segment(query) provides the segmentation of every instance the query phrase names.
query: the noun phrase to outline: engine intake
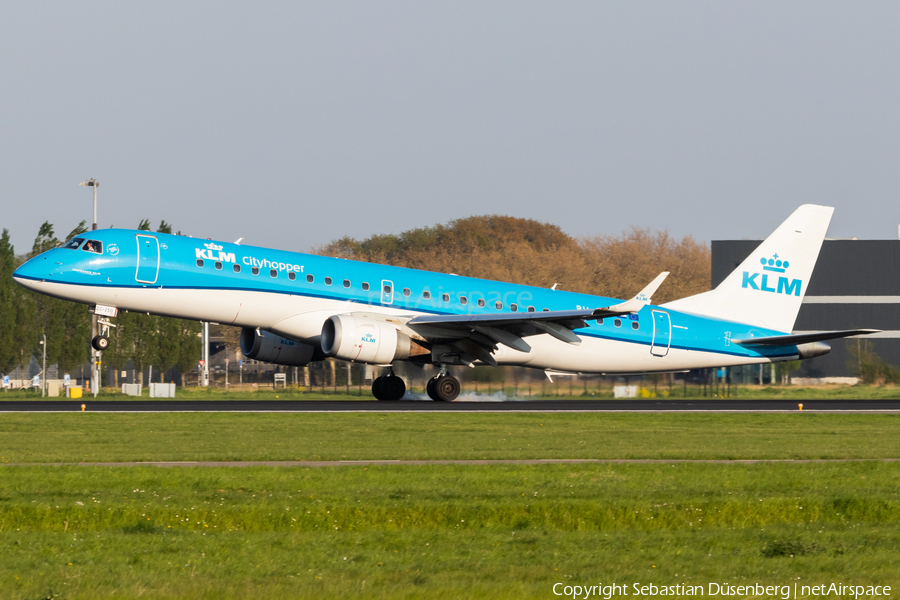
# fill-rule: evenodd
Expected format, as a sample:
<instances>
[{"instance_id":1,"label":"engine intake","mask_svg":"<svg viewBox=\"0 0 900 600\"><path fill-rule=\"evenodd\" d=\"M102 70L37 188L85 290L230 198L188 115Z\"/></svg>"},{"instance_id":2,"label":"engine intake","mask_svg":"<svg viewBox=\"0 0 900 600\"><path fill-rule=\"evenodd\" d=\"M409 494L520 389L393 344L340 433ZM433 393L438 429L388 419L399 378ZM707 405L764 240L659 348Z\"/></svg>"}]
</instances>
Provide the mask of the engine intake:
<instances>
[{"instance_id":1,"label":"engine intake","mask_svg":"<svg viewBox=\"0 0 900 600\"><path fill-rule=\"evenodd\" d=\"M388 323L367 318L340 315L336 315L329 318L323 325L321 336L321 349L327 356L355 362L374 364L388 364L396 360L407 359L411 354L419 354L420 346L412 342L411 338Z\"/></svg>"},{"instance_id":2,"label":"engine intake","mask_svg":"<svg viewBox=\"0 0 900 600\"><path fill-rule=\"evenodd\" d=\"M274 364L292 366L305 366L311 361L321 358L315 347L311 345L291 340L277 335L270 332L249 327L244 327L241 332L240 345L242 353L249 358Z\"/></svg>"}]
</instances>

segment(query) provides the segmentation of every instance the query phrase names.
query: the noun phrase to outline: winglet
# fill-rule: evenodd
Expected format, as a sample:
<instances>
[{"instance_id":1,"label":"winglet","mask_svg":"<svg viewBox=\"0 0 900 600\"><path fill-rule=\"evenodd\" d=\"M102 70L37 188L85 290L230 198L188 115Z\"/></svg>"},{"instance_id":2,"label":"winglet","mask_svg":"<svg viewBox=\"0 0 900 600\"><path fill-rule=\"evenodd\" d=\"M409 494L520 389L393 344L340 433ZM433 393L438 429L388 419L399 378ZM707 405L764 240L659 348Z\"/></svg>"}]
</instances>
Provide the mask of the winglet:
<instances>
[{"instance_id":1,"label":"winglet","mask_svg":"<svg viewBox=\"0 0 900 600\"><path fill-rule=\"evenodd\" d=\"M602 311L627 312L637 312L646 305L649 304L652 296L660 286L669 274L669 272L662 272L632 299L603 309L598 309Z\"/></svg>"}]
</instances>

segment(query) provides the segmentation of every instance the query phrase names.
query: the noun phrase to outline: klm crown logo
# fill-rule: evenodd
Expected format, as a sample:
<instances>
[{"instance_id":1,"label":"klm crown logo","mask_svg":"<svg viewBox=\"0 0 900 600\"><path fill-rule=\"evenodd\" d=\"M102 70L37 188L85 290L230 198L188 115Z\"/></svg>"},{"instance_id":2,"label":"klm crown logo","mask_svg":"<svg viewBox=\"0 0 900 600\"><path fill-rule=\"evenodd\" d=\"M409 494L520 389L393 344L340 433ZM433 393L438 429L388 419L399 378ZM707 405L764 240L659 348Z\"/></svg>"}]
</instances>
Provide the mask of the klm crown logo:
<instances>
[{"instance_id":1,"label":"klm crown logo","mask_svg":"<svg viewBox=\"0 0 900 600\"><path fill-rule=\"evenodd\" d=\"M785 276L778 276L777 282L773 288L769 283L770 273L786 273L790 265L789 261L781 259L777 253L770 258L761 257L760 262L763 271L768 271L769 273L751 273L744 270L742 280L742 288L789 295L800 296L802 283L800 279L790 279Z\"/></svg>"},{"instance_id":2,"label":"klm crown logo","mask_svg":"<svg viewBox=\"0 0 900 600\"><path fill-rule=\"evenodd\" d=\"M773 258L767 259L763 257L760 260L763 270L784 273L789 266L789 261L782 261L778 256L778 254L774 254Z\"/></svg>"}]
</instances>

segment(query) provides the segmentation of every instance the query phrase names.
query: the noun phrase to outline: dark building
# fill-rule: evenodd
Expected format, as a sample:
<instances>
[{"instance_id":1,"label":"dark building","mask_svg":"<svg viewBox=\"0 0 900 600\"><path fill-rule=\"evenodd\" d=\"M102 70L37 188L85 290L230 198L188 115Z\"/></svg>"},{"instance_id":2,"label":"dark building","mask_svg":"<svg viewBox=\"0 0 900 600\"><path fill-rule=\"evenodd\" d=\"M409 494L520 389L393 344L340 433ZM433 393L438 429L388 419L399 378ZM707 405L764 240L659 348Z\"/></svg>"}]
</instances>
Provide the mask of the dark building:
<instances>
[{"instance_id":1,"label":"dark building","mask_svg":"<svg viewBox=\"0 0 900 600\"><path fill-rule=\"evenodd\" d=\"M881 329L882 333L862 338L828 341L833 350L827 355L803 361L800 371L792 375L799 377L848 377L854 374L848 364L848 345L865 344L886 362L892 365L900 365L900 240L825 240L811 278L793 332L866 328ZM713 241L711 246L712 256L711 282L713 289L744 261L762 241Z\"/></svg>"}]
</instances>

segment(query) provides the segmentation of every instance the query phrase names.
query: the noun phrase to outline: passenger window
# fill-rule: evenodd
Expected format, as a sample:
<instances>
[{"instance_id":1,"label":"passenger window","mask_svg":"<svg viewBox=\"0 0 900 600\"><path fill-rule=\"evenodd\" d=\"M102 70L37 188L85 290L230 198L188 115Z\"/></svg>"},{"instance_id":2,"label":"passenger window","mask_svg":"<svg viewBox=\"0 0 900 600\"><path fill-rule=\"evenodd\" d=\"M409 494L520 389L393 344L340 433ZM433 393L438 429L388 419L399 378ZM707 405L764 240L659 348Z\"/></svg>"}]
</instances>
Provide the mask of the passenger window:
<instances>
[{"instance_id":1,"label":"passenger window","mask_svg":"<svg viewBox=\"0 0 900 600\"><path fill-rule=\"evenodd\" d=\"M546 312L550 312L551 311L547 308L543 308L542 311Z\"/></svg>"},{"instance_id":2,"label":"passenger window","mask_svg":"<svg viewBox=\"0 0 900 600\"><path fill-rule=\"evenodd\" d=\"M513 303L510 306L510 310L513 312L517 312L518 308L517 304Z\"/></svg>"},{"instance_id":3,"label":"passenger window","mask_svg":"<svg viewBox=\"0 0 900 600\"><path fill-rule=\"evenodd\" d=\"M528 306L527 311L528 312L535 312L535 308L532 306Z\"/></svg>"},{"instance_id":4,"label":"passenger window","mask_svg":"<svg viewBox=\"0 0 900 600\"><path fill-rule=\"evenodd\" d=\"M343 286L344 288L348 288L352 285L351 284L350 280L345 279L344 281L343 279Z\"/></svg>"},{"instance_id":5,"label":"passenger window","mask_svg":"<svg viewBox=\"0 0 900 600\"><path fill-rule=\"evenodd\" d=\"M237 264L234 264L233 267L233 271L236 273L240 273L241 271L241 266Z\"/></svg>"},{"instance_id":6,"label":"passenger window","mask_svg":"<svg viewBox=\"0 0 900 600\"><path fill-rule=\"evenodd\" d=\"M98 241L94 240L88 240L83 247L82 250L89 252L95 253L102 254L102 243Z\"/></svg>"},{"instance_id":7,"label":"passenger window","mask_svg":"<svg viewBox=\"0 0 900 600\"><path fill-rule=\"evenodd\" d=\"M278 274L278 271L274 269L271 269L270 272L270 276L273 278L277 278Z\"/></svg>"},{"instance_id":8,"label":"passenger window","mask_svg":"<svg viewBox=\"0 0 900 600\"><path fill-rule=\"evenodd\" d=\"M259 268L254 266L255 267L252 267L251 271L253 275L258 275L259 273Z\"/></svg>"},{"instance_id":9,"label":"passenger window","mask_svg":"<svg viewBox=\"0 0 900 600\"><path fill-rule=\"evenodd\" d=\"M362 285L362 290L364 291L368 291L370 288L369 284L367 282L363 282Z\"/></svg>"},{"instance_id":10,"label":"passenger window","mask_svg":"<svg viewBox=\"0 0 900 600\"><path fill-rule=\"evenodd\" d=\"M466 305L467 303L467 297L465 296L460 296L459 301L461 305Z\"/></svg>"},{"instance_id":11,"label":"passenger window","mask_svg":"<svg viewBox=\"0 0 900 600\"><path fill-rule=\"evenodd\" d=\"M289 280L294 281L296 278L296 273L292 271L288 273Z\"/></svg>"},{"instance_id":12,"label":"passenger window","mask_svg":"<svg viewBox=\"0 0 900 600\"><path fill-rule=\"evenodd\" d=\"M478 306L480 307L484 307L485 305L485 300L481 298L479 298L477 302Z\"/></svg>"},{"instance_id":13,"label":"passenger window","mask_svg":"<svg viewBox=\"0 0 900 600\"><path fill-rule=\"evenodd\" d=\"M602 318L596 320L598 325L603 325L604 323L604 319Z\"/></svg>"},{"instance_id":14,"label":"passenger window","mask_svg":"<svg viewBox=\"0 0 900 600\"><path fill-rule=\"evenodd\" d=\"M450 299L449 294L444 293L442 296L443 303L444 302L449 302Z\"/></svg>"},{"instance_id":15,"label":"passenger window","mask_svg":"<svg viewBox=\"0 0 900 600\"><path fill-rule=\"evenodd\" d=\"M403 290L403 294L405 297L409 297L411 293L411 290L408 288L404 288Z\"/></svg>"},{"instance_id":16,"label":"passenger window","mask_svg":"<svg viewBox=\"0 0 900 600\"><path fill-rule=\"evenodd\" d=\"M215 266L216 270L220 270L222 269L223 265L221 262L217 261L215 264Z\"/></svg>"},{"instance_id":17,"label":"passenger window","mask_svg":"<svg viewBox=\"0 0 900 600\"><path fill-rule=\"evenodd\" d=\"M314 281L314 276L312 275L307 275L307 279L306 277L308 283L313 283Z\"/></svg>"},{"instance_id":18,"label":"passenger window","mask_svg":"<svg viewBox=\"0 0 900 600\"><path fill-rule=\"evenodd\" d=\"M332 281L333 282L331 277L326 277L324 281L327 286L328 286L332 285Z\"/></svg>"},{"instance_id":19,"label":"passenger window","mask_svg":"<svg viewBox=\"0 0 900 600\"><path fill-rule=\"evenodd\" d=\"M386 295L390 295L392 293L392 289L390 285L384 285L383 289L383 293Z\"/></svg>"},{"instance_id":20,"label":"passenger window","mask_svg":"<svg viewBox=\"0 0 900 600\"><path fill-rule=\"evenodd\" d=\"M431 297L431 295L429 291L423 291L423 298L426 299L430 299Z\"/></svg>"},{"instance_id":21,"label":"passenger window","mask_svg":"<svg viewBox=\"0 0 900 600\"><path fill-rule=\"evenodd\" d=\"M639 322L637 321L633 321L632 324L632 329L634 330L638 330L639 328Z\"/></svg>"},{"instance_id":22,"label":"passenger window","mask_svg":"<svg viewBox=\"0 0 900 600\"><path fill-rule=\"evenodd\" d=\"M617 318L614 321L614 326L618 328L621 327L621 320Z\"/></svg>"},{"instance_id":23,"label":"passenger window","mask_svg":"<svg viewBox=\"0 0 900 600\"><path fill-rule=\"evenodd\" d=\"M498 301L496 302L495 303L495 308L498 310L502 310L503 307L502 302Z\"/></svg>"},{"instance_id":24,"label":"passenger window","mask_svg":"<svg viewBox=\"0 0 900 600\"><path fill-rule=\"evenodd\" d=\"M66 249L77 249L84 240L84 238L74 238L63 247Z\"/></svg>"},{"instance_id":25,"label":"passenger window","mask_svg":"<svg viewBox=\"0 0 900 600\"><path fill-rule=\"evenodd\" d=\"M197 259L196 262L197 266L202 268L204 265L204 260L202 259Z\"/></svg>"}]
</instances>

